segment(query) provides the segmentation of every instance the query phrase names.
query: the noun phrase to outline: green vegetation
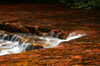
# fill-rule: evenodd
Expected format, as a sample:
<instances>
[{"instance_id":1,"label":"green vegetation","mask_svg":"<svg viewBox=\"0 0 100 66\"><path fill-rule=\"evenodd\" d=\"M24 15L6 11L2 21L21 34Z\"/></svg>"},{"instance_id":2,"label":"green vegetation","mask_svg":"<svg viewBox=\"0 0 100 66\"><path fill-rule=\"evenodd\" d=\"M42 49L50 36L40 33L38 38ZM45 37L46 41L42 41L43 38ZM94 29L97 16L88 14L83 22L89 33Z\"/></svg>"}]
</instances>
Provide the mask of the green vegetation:
<instances>
[{"instance_id":1,"label":"green vegetation","mask_svg":"<svg viewBox=\"0 0 100 66\"><path fill-rule=\"evenodd\" d=\"M14 0L16 1L12 0L8 1L10 0L1 0L0 3L3 4L3 3L6 4L13 4L17 3L15 4L19 3L18 4L22 3L26 3L39 4L68 4L75 8L87 8L96 7L100 7L100 0Z\"/></svg>"},{"instance_id":2,"label":"green vegetation","mask_svg":"<svg viewBox=\"0 0 100 66\"><path fill-rule=\"evenodd\" d=\"M74 6L74 8L84 8L89 7L87 8L96 7L100 7L100 0L60 0L61 3L68 3Z\"/></svg>"}]
</instances>

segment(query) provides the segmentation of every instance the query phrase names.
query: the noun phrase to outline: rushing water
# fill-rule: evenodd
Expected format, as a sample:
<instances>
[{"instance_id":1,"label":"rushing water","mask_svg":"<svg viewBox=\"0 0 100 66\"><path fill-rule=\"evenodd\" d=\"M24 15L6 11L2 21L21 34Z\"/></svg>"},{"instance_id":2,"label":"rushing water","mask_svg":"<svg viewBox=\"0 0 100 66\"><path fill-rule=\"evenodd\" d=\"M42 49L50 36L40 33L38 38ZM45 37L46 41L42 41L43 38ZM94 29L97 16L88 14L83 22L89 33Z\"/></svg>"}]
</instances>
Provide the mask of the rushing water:
<instances>
[{"instance_id":1,"label":"rushing water","mask_svg":"<svg viewBox=\"0 0 100 66\"><path fill-rule=\"evenodd\" d=\"M17 36L17 35L8 36L5 34L0 34L0 56L8 54L20 53L25 51L28 50L32 50L36 47L35 46L30 44L32 43L27 41L29 41L29 39L27 39L23 42L22 43L20 42L21 38L25 37L25 36L26 35L22 36L23 35L19 36L21 35ZM28 37L32 38L30 37L34 38L32 41L34 40L36 42L35 38L36 40L38 37L38 42L37 42L38 44L39 40L41 43L44 41L40 41L41 40L45 40L44 43L46 44L42 47L46 48L50 48L55 47L60 43L65 41L69 41L73 39L79 38L87 35L85 33L81 34L76 34L75 32L71 32L73 33L70 33L66 39L60 39L58 38L59 34L58 32L57 38L56 36L54 39L53 34L55 33L50 34L53 36L48 37L44 37L35 35L27 36L26 37Z\"/></svg>"}]
</instances>

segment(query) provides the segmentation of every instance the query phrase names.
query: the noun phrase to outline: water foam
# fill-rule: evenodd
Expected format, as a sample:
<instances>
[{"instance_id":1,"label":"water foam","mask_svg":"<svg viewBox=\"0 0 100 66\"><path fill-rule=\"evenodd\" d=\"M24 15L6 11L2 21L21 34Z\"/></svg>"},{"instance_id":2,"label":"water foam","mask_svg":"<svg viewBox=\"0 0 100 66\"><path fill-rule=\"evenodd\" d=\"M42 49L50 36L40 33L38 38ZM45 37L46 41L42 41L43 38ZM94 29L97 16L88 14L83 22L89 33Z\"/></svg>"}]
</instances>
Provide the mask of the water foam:
<instances>
[{"instance_id":1,"label":"water foam","mask_svg":"<svg viewBox=\"0 0 100 66\"><path fill-rule=\"evenodd\" d=\"M56 46L60 43L65 41L69 41L75 39L85 36L87 35L85 34L77 34L77 36L75 32L72 33L70 33L66 39L62 39L49 37L38 37L41 39L45 39L46 40L46 44L50 44L50 46L46 46L45 48L51 48ZM74 37L73 35L74 33Z\"/></svg>"}]
</instances>

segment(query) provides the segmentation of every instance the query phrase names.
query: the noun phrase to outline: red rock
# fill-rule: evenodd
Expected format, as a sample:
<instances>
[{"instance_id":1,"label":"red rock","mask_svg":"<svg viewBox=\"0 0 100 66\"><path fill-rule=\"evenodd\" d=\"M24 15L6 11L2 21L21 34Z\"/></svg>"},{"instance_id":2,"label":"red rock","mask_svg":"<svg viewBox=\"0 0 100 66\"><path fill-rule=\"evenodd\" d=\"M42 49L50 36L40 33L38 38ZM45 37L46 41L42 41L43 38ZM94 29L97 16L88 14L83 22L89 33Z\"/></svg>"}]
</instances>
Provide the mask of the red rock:
<instances>
[{"instance_id":1,"label":"red rock","mask_svg":"<svg viewBox=\"0 0 100 66\"><path fill-rule=\"evenodd\" d=\"M62 32L58 29L55 29L51 31L52 35L52 37L58 37L56 36L60 33L58 32Z\"/></svg>"},{"instance_id":2,"label":"red rock","mask_svg":"<svg viewBox=\"0 0 100 66\"><path fill-rule=\"evenodd\" d=\"M37 35L44 36L48 36L51 30L49 27L38 27L37 31L36 32Z\"/></svg>"},{"instance_id":3,"label":"red rock","mask_svg":"<svg viewBox=\"0 0 100 66\"><path fill-rule=\"evenodd\" d=\"M29 24L29 26L34 25L40 25L47 26L50 24L51 27L52 25L52 29L56 29L61 30L59 29L66 30L76 30L78 31L73 31L69 33L76 32L78 33L76 34L83 33L81 34L86 33L87 37L83 37L75 40L66 42L62 42L61 44L63 44L62 47L58 48L49 48L45 49L28 51L17 54L13 54L9 55L0 56L0 65L3 66L33 66L31 65L38 66L54 66L52 65L59 66L90 66L94 65L96 66L100 66L100 38L99 40L100 36L100 11L96 11L91 9L89 10L75 9L71 8L70 10L69 6L58 5L44 4L40 5L42 4L22 4L15 5L15 4L13 5L0 5L0 10L1 20L0 22L14 22L16 23L12 23L14 24L8 23L10 24L5 26L3 23L2 24L2 25L0 24L0 29L4 29L9 30L15 31L12 29L19 30L13 27L17 27L15 26L14 25L20 24L24 25L25 24ZM47 32L41 31L40 32L44 35L44 33L46 33ZM16 17L10 21L12 17ZM20 30L23 32L27 31L26 30L26 28L24 31ZM64 38L62 34L60 37L63 38ZM45 56L49 56L51 57L46 57L45 59ZM11 27L8 29L8 27L7 26ZM21 29L23 29L22 26ZM63 32L66 33L66 32L67 31ZM19 19L14 19L17 18ZM55 37L57 36L56 34ZM58 56L57 58L55 57ZM16 26L18 27L20 26ZM26 13L27 12L29 13ZM82 30L84 31L81 31ZM60 56L62 57L59 57ZM71 57L73 58L70 58Z\"/></svg>"},{"instance_id":4,"label":"red rock","mask_svg":"<svg viewBox=\"0 0 100 66\"><path fill-rule=\"evenodd\" d=\"M21 25L18 25L14 23L2 23L4 24L0 24L1 28L0 29L3 30L9 31L12 32L18 32L26 33L30 32L26 29L27 28Z\"/></svg>"},{"instance_id":5,"label":"red rock","mask_svg":"<svg viewBox=\"0 0 100 66\"><path fill-rule=\"evenodd\" d=\"M43 32L47 32L47 33L51 31L50 27L40 27L39 26L38 31Z\"/></svg>"},{"instance_id":6,"label":"red rock","mask_svg":"<svg viewBox=\"0 0 100 66\"><path fill-rule=\"evenodd\" d=\"M69 33L68 31L63 31L59 34L58 38L62 39L66 39L68 37Z\"/></svg>"},{"instance_id":7,"label":"red rock","mask_svg":"<svg viewBox=\"0 0 100 66\"><path fill-rule=\"evenodd\" d=\"M29 33L35 34L36 32L36 28L34 27L28 26L24 26L28 29Z\"/></svg>"},{"instance_id":8,"label":"red rock","mask_svg":"<svg viewBox=\"0 0 100 66\"><path fill-rule=\"evenodd\" d=\"M76 58L74 59L81 59L82 57L78 55L74 57Z\"/></svg>"}]
</instances>

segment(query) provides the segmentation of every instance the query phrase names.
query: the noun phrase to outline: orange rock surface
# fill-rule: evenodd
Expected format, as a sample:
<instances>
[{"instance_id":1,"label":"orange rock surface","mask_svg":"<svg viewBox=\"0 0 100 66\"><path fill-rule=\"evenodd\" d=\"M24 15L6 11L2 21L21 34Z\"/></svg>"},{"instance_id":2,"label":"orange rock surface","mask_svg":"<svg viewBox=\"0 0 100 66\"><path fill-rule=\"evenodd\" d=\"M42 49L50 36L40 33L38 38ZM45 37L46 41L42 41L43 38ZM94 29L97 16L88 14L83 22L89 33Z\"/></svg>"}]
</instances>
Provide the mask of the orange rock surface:
<instances>
[{"instance_id":1,"label":"orange rock surface","mask_svg":"<svg viewBox=\"0 0 100 66\"><path fill-rule=\"evenodd\" d=\"M0 26L2 26L1 24L7 23L8 24L0 29L6 29L7 31L22 32L28 33L30 32L35 33L30 30L36 29L37 30L38 28L35 28L39 25L39 34L40 32L47 33L52 30L47 30L47 28L54 30L55 29L62 30L66 31L58 35L62 35L63 36L58 36L61 38L65 38L65 37L67 34L67 32L73 32L74 30L79 32L77 33L81 33L85 32L88 36L77 39L72 40L67 42L63 42L58 45L57 47L44 49L37 49L16 54L12 54L8 55L0 56L0 66L38 66L89 66L100 66L100 28L100 11L92 10L92 9L90 10L74 9L69 8L69 6L59 5L35 4L20 4L16 5L0 5ZM20 27L22 26L35 26L35 27L30 29L30 27L28 31L26 27ZM42 27L46 27L45 29L48 32L46 32L42 30L45 30L41 28ZM11 28L6 28L11 24L13 25L11 26L9 27ZM16 26L19 27L15 30L14 30ZM64 37L63 35L64 33L65 35ZM82 30L83 31L78 31L80 30Z\"/></svg>"}]
</instances>

